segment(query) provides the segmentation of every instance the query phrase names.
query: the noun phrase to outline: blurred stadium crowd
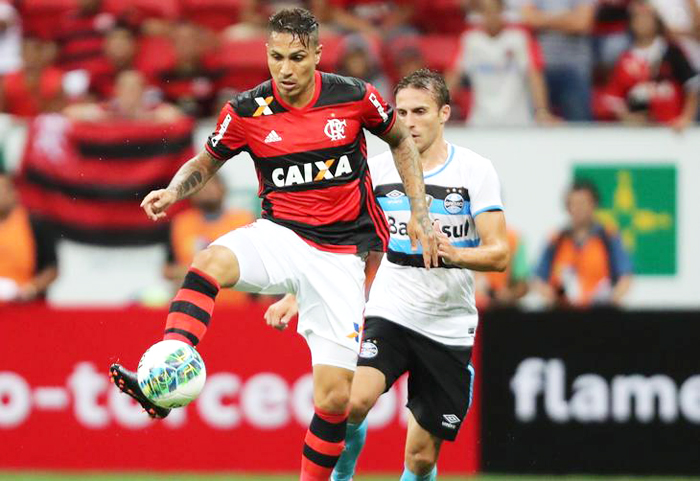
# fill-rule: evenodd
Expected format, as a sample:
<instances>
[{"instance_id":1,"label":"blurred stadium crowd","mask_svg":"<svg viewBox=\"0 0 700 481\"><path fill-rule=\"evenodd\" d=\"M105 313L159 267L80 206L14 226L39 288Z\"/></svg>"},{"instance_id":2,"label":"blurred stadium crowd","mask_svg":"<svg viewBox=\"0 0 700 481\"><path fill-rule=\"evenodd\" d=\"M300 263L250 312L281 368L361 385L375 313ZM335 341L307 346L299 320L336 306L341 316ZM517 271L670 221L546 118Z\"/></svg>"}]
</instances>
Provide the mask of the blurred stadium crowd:
<instances>
[{"instance_id":1,"label":"blurred stadium crowd","mask_svg":"<svg viewBox=\"0 0 700 481\"><path fill-rule=\"evenodd\" d=\"M217 114L220 104L234 92L245 90L268 78L264 48L265 19L277 9L292 5L310 8L321 22L323 53L320 69L366 79L390 99L392 87L404 74L424 66L444 72L449 78L455 106L454 121L468 119L474 125L523 125L535 122L549 124L561 121L620 121L634 124L663 123L682 129L696 119L700 61L700 2L693 0L269 0L0 0L0 111L25 117L87 101L96 101L101 108L80 111L79 115L95 117L107 111L118 116L151 115L159 102L171 103L188 115L201 118ZM128 97L141 99L142 109L136 109L114 99Z\"/></svg>"},{"instance_id":2,"label":"blurred stadium crowd","mask_svg":"<svg viewBox=\"0 0 700 481\"><path fill-rule=\"evenodd\" d=\"M681 131L697 120L700 58L700 0L417 0L413 1L345 0L0 0L0 112L28 120L44 113L62 113L70 121L113 122L147 121L174 124L212 118L228 98L269 78L264 50L266 20L277 9L289 6L309 7L321 22L322 57L320 69L361 78L372 83L389 99L394 85L404 75L424 66L443 72L452 91L453 121L478 126L550 126L566 122L615 121L635 125L663 124ZM631 266L617 237L594 222L597 193L587 186L574 186L567 204L571 225L551 242L537 269L535 286L548 305L619 304L628 288ZM174 150L153 150L152 162L137 171L131 163L123 176L94 162L128 156L129 133L122 142L114 133L110 128L111 147L96 146L93 132L78 140L76 154L93 170L76 170L70 179L67 168L57 172L40 155L33 165L25 157L24 181L45 189L62 189L66 205L44 197L44 216L87 222L104 215L122 227L134 217L137 228L146 219L139 211L120 212L109 203L98 213L100 199L132 201L151 183L166 182L172 172L159 167ZM23 301L40 298L57 275L55 247L35 211L17 215L18 199L5 175L0 194L0 244L16 262L0 262L0 298ZM193 199L192 208L175 216L167 235L170 247L164 275L177 286L196 249L253 218L252 212L223 210L226 185L216 180ZM480 276L481 304L514 305L527 293L530 274L516 232L511 235L512 265L507 274ZM48 136L60 129L55 122L43 122L43 136L33 131L33 148L46 149ZM574 282L555 264L583 266ZM141 179L137 187L112 185L130 176ZM571 248L572 243L591 238L583 254ZM100 179L106 179L110 189L96 190ZM21 246L15 245L19 235L29 240ZM21 199L37 199L30 189ZM231 302L238 302L244 296L232 293ZM192 151L182 144L184 158Z\"/></svg>"}]
</instances>

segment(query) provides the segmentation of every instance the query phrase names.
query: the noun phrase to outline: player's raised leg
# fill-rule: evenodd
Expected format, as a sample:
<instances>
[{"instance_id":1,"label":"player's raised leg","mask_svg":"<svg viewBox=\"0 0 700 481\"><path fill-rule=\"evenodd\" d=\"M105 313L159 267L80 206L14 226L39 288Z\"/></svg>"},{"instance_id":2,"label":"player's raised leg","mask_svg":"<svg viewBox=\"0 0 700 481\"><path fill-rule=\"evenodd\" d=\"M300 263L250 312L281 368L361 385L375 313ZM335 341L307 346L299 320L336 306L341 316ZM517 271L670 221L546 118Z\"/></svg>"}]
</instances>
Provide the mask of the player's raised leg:
<instances>
[{"instance_id":1,"label":"player's raised leg","mask_svg":"<svg viewBox=\"0 0 700 481\"><path fill-rule=\"evenodd\" d=\"M413 416L409 411L408 425L405 452L405 469L399 481L431 481L436 479L437 473L436 466L442 441L441 439L433 435L421 427Z\"/></svg>"},{"instance_id":2,"label":"player's raised leg","mask_svg":"<svg viewBox=\"0 0 700 481\"><path fill-rule=\"evenodd\" d=\"M175 339L196 346L204 336L209 325L216 297L221 287L229 287L235 285L240 276L238 259L231 249L218 245L212 245L196 255L179 291L171 303L165 327L164 339ZM118 364L113 364L110 368L110 377L121 390L139 402L152 418L164 418L169 414L170 409L159 407L152 403L141 393L135 372L129 370Z\"/></svg>"},{"instance_id":3,"label":"player's raised leg","mask_svg":"<svg viewBox=\"0 0 700 481\"><path fill-rule=\"evenodd\" d=\"M350 408L344 449L337 463L332 475L332 481L350 481L354 477L357 461L366 441L367 427L366 416L377 401L386 388L386 379L384 374L377 369L371 367L359 366L354 376L350 398Z\"/></svg>"},{"instance_id":4,"label":"player's raised leg","mask_svg":"<svg viewBox=\"0 0 700 481\"><path fill-rule=\"evenodd\" d=\"M197 253L180 289L171 304L166 323L164 339L175 339L183 341L195 346L200 342L207 330L214 307L215 299L221 287L230 287L235 285L239 278L239 264L236 256L233 251L226 247L219 245L213 245Z\"/></svg>"}]
</instances>

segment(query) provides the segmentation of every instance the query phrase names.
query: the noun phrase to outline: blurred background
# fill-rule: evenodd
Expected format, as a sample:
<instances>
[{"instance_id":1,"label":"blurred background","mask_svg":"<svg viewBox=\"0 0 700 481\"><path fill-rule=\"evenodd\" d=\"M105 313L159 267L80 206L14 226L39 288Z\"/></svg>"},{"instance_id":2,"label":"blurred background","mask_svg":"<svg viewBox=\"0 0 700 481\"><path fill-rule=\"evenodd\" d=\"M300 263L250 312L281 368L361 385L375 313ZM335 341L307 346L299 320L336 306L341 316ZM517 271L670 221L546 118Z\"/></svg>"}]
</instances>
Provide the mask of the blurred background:
<instances>
[{"instance_id":1,"label":"blurred background","mask_svg":"<svg viewBox=\"0 0 700 481\"><path fill-rule=\"evenodd\" d=\"M700 0L268 0L0 0L0 476L19 470L19 480L33 472L132 471L175 471L259 473L295 473L303 428L312 414L309 356L301 338L265 328L261 315L273 298L225 291L218 299L213 331L201 348L210 375L206 389L197 402L156 424L107 383L107 367L115 359L135 367L141 353L159 338L168 304L195 252L224 233L259 217L258 181L247 153L232 159L200 193L170 211L167 220L152 224L138 207L146 192L165 186L178 167L202 147L225 100L269 78L265 53L266 18L282 7L304 6L321 20L322 69L371 81L388 101L399 78L423 66L445 73L452 97L452 113L445 138L491 159L501 178L512 256L506 273L476 275L476 294L482 320L476 353L480 383L467 425L455 444L444 447L440 473L477 477L478 473L628 475L700 475L697 448L700 437L700 373L696 343L700 336L700 188L700 107ZM402 469L405 381L385 395L370 416L370 435L359 473L399 473ZM369 135L369 156L383 152L385 144Z\"/></svg>"}]
</instances>

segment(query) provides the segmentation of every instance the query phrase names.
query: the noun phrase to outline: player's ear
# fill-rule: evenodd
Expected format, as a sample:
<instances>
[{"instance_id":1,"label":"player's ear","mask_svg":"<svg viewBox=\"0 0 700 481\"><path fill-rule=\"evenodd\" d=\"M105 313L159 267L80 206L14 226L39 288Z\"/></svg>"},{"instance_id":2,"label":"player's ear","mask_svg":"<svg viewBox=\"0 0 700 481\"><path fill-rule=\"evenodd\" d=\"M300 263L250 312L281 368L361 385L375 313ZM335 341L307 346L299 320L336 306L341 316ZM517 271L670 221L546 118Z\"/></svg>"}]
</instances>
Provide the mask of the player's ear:
<instances>
[{"instance_id":1,"label":"player's ear","mask_svg":"<svg viewBox=\"0 0 700 481\"><path fill-rule=\"evenodd\" d=\"M315 49L314 55L315 65L318 65L320 62L323 46L322 44L318 44Z\"/></svg>"},{"instance_id":2,"label":"player's ear","mask_svg":"<svg viewBox=\"0 0 700 481\"><path fill-rule=\"evenodd\" d=\"M440 119L441 123L445 123L449 120L451 113L451 109L450 105L446 104L440 108Z\"/></svg>"}]
</instances>

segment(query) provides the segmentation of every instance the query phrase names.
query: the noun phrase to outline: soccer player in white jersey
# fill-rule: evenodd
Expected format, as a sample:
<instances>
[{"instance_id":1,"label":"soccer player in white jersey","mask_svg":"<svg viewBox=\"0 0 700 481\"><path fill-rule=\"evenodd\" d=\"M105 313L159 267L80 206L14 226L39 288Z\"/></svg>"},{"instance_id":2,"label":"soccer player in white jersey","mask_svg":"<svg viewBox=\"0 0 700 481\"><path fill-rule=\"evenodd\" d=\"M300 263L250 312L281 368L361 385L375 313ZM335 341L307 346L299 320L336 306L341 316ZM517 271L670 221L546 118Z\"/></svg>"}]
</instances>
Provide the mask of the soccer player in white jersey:
<instances>
[{"instance_id":1,"label":"soccer player in white jersey","mask_svg":"<svg viewBox=\"0 0 700 481\"><path fill-rule=\"evenodd\" d=\"M395 89L398 116L408 128L420 152L431 218L439 235L440 268L424 269L419 251L413 251L406 230L411 209L388 151L369 160L375 192L390 225L390 240L387 255L382 259L370 292L357 372L353 381L345 449L332 474L333 481L351 480L366 434L366 416L381 394L387 391L402 374L409 372L408 391L409 418L405 454L405 468L400 481L435 480L437 459L442 442L454 440L471 402L474 373L470 361L478 319L474 296L473 271L505 270L508 260L508 245L498 177L490 161L469 150L446 142L443 137L444 124L450 116L449 94L442 76L424 68L404 78ZM294 296L288 296L269 308L265 317L272 327L283 328L296 312Z\"/></svg>"}]
</instances>

